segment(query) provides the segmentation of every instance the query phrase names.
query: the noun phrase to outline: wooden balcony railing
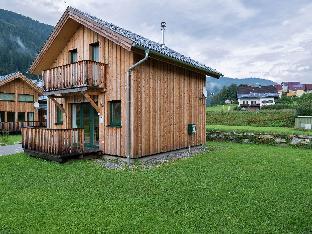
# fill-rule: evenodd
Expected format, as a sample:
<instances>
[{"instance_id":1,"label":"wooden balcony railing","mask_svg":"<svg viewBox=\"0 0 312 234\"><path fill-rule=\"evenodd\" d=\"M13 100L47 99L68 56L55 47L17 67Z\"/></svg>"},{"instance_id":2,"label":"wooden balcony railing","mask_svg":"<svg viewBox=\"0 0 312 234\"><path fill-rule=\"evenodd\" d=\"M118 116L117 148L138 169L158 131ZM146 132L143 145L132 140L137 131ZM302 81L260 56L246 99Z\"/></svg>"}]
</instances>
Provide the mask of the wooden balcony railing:
<instances>
[{"instance_id":1,"label":"wooden balcony railing","mask_svg":"<svg viewBox=\"0 0 312 234\"><path fill-rule=\"evenodd\" d=\"M46 127L46 122L36 121L23 121L21 122L0 122L0 132L9 133L16 133L21 132L21 128L26 127L42 127L42 128Z\"/></svg>"},{"instance_id":2,"label":"wooden balcony railing","mask_svg":"<svg viewBox=\"0 0 312 234\"><path fill-rule=\"evenodd\" d=\"M57 67L47 70L43 71L42 74L44 85L44 91L47 92L57 90L75 88L84 87L88 87L105 88L106 73L105 68L106 70L106 65L102 63L86 60L78 61L78 62Z\"/></svg>"},{"instance_id":3,"label":"wooden balcony railing","mask_svg":"<svg viewBox=\"0 0 312 234\"><path fill-rule=\"evenodd\" d=\"M22 128L22 143L23 149L27 152L35 153L54 156L64 156L78 155L84 153L84 129L77 128L75 129L56 129L34 128Z\"/></svg>"}]
</instances>

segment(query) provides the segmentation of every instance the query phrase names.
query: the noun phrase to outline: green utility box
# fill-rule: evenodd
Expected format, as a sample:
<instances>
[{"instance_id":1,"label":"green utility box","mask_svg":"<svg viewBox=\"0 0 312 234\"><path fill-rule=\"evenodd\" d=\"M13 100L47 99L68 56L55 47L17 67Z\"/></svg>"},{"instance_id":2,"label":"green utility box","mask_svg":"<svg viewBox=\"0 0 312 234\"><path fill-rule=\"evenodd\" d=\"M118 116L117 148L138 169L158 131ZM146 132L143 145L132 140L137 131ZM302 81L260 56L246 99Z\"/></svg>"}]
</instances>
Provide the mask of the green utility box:
<instances>
[{"instance_id":1,"label":"green utility box","mask_svg":"<svg viewBox=\"0 0 312 234\"><path fill-rule=\"evenodd\" d=\"M188 134L191 135L195 134L196 132L196 124L188 124Z\"/></svg>"}]
</instances>

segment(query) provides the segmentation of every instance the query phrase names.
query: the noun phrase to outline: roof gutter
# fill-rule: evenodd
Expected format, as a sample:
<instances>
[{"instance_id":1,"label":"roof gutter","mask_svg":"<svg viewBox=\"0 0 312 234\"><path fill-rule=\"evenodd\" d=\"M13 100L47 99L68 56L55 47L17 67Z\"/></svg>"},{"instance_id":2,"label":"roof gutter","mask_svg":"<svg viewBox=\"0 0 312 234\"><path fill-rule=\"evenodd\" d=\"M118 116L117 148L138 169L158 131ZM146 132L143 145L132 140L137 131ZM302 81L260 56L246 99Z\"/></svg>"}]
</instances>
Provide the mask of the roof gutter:
<instances>
[{"instance_id":1,"label":"roof gutter","mask_svg":"<svg viewBox=\"0 0 312 234\"><path fill-rule=\"evenodd\" d=\"M150 54L153 54L162 57L162 58L171 60L184 65L195 68L200 71L201 71L207 75L211 76L211 77L219 79L219 78L224 76L223 74L216 71L211 71L195 66L193 66L190 64L174 58L170 57L158 52L153 50L154 51L150 51ZM134 44L133 47L142 50L147 50L144 47Z\"/></svg>"},{"instance_id":2,"label":"roof gutter","mask_svg":"<svg viewBox=\"0 0 312 234\"><path fill-rule=\"evenodd\" d=\"M126 122L127 130L127 150L126 155L128 163L129 166L130 164L132 145L132 141L131 120L132 122L131 115L132 115L131 110L131 102L132 104L131 95L132 90L131 85L132 78L131 80L133 70L137 67L143 63L148 59L150 51L148 50L149 49L145 50L145 57L141 60L131 66L128 70L128 77L127 96L127 124Z\"/></svg>"}]
</instances>

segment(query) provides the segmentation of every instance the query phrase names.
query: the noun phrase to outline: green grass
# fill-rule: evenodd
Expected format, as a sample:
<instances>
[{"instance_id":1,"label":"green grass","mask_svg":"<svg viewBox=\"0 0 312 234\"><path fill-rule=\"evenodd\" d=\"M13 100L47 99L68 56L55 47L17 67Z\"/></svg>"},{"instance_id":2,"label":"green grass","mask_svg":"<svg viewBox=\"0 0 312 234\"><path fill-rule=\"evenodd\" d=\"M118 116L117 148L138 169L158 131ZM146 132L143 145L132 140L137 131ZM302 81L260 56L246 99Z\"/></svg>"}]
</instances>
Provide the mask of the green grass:
<instances>
[{"instance_id":1,"label":"green grass","mask_svg":"<svg viewBox=\"0 0 312 234\"><path fill-rule=\"evenodd\" d=\"M208 111L216 112L229 111L233 111L234 109L237 105L238 104L230 104L228 105L222 105L210 106L205 109Z\"/></svg>"},{"instance_id":2,"label":"green grass","mask_svg":"<svg viewBox=\"0 0 312 234\"><path fill-rule=\"evenodd\" d=\"M18 143L16 142L21 142L22 140L22 136L20 135L10 135L4 134L6 135L0 135L0 144L11 145Z\"/></svg>"},{"instance_id":3,"label":"green grass","mask_svg":"<svg viewBox=\"0 0 312 234\"><path fill-rule=\"evenodd\" d=\"M110 232L158 232L163 233L182 232L205 233L209 232L242 233L246 232L271 233L291 232L300 233L312 231L312 151L307 150L256 145L246 145L227 143L209 143L211 152L191 158L177 161L163 166L148 170L124 171L113 171L102 168L93 161L74 161L63 165L27 157L23 154L0 157L0 232L36 233L91 232L105 231Z\"/></svg>"},{"instance_id":4,"label":"green grass","mask_svg":"<svg viewBox=\"0 0 312 234\"><path fill-rule=\"evenodd\" d=\"M206 129L208 130L221 131L231 131L246 132L265 133L273 134L292 135L312 135L312 131L304 130L299 130L291 128L281 127L264 127L244 126L237 126L219 125L207 125Z\"/></svg>"}]
</instances>

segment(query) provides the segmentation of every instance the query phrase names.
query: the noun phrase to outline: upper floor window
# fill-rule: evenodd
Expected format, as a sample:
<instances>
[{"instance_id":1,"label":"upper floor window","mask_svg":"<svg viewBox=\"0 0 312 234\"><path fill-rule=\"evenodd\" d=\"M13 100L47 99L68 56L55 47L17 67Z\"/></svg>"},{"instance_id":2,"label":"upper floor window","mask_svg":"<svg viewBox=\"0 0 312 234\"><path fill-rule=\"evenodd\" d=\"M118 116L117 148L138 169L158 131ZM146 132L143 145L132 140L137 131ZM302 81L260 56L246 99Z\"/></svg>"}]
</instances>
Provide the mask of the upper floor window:
<instances>
[{"instance_id":1,"label":"upper floor window","mask_svg":"<svg viewBox=\"0 0 312 234\"><path fill-rule=\"evenodd\" d=\"M76 63L78 60L78 54L77 49L74 49L69 51L70 53L70 63Z\"/></svg>"},{"instance_id":2,"label":"upper floor window","mask_svg":"<svg viewBox=\"0 0 312 234\"><path fill-rule=\"evenodd\" d=\"M90 50L91 56L90 56L92 61L100 62L99 61L99 44L97 41L96 43L90 44Z\"/></svg>"},{"instance_id":3,"label":"upper floor window","mask_svg":"<svg viewBox=\"0 0 312 234\"><path fill-rule=\"evenodd\" d=\"M19 94L18 97L18 101L21 102L27 102L31 103L34 102L34 95L23 94Z\"/></svg>"},{"instance_id":4,"label":"upper floor window","mask_svg":"<svg viewBox=\"0 0 312 234\"><path fill-rule=\"evenodd\" d=\"M15 101L15 94L11 93L0 93L0 101Z\"/></svg>"}]
</instances>

